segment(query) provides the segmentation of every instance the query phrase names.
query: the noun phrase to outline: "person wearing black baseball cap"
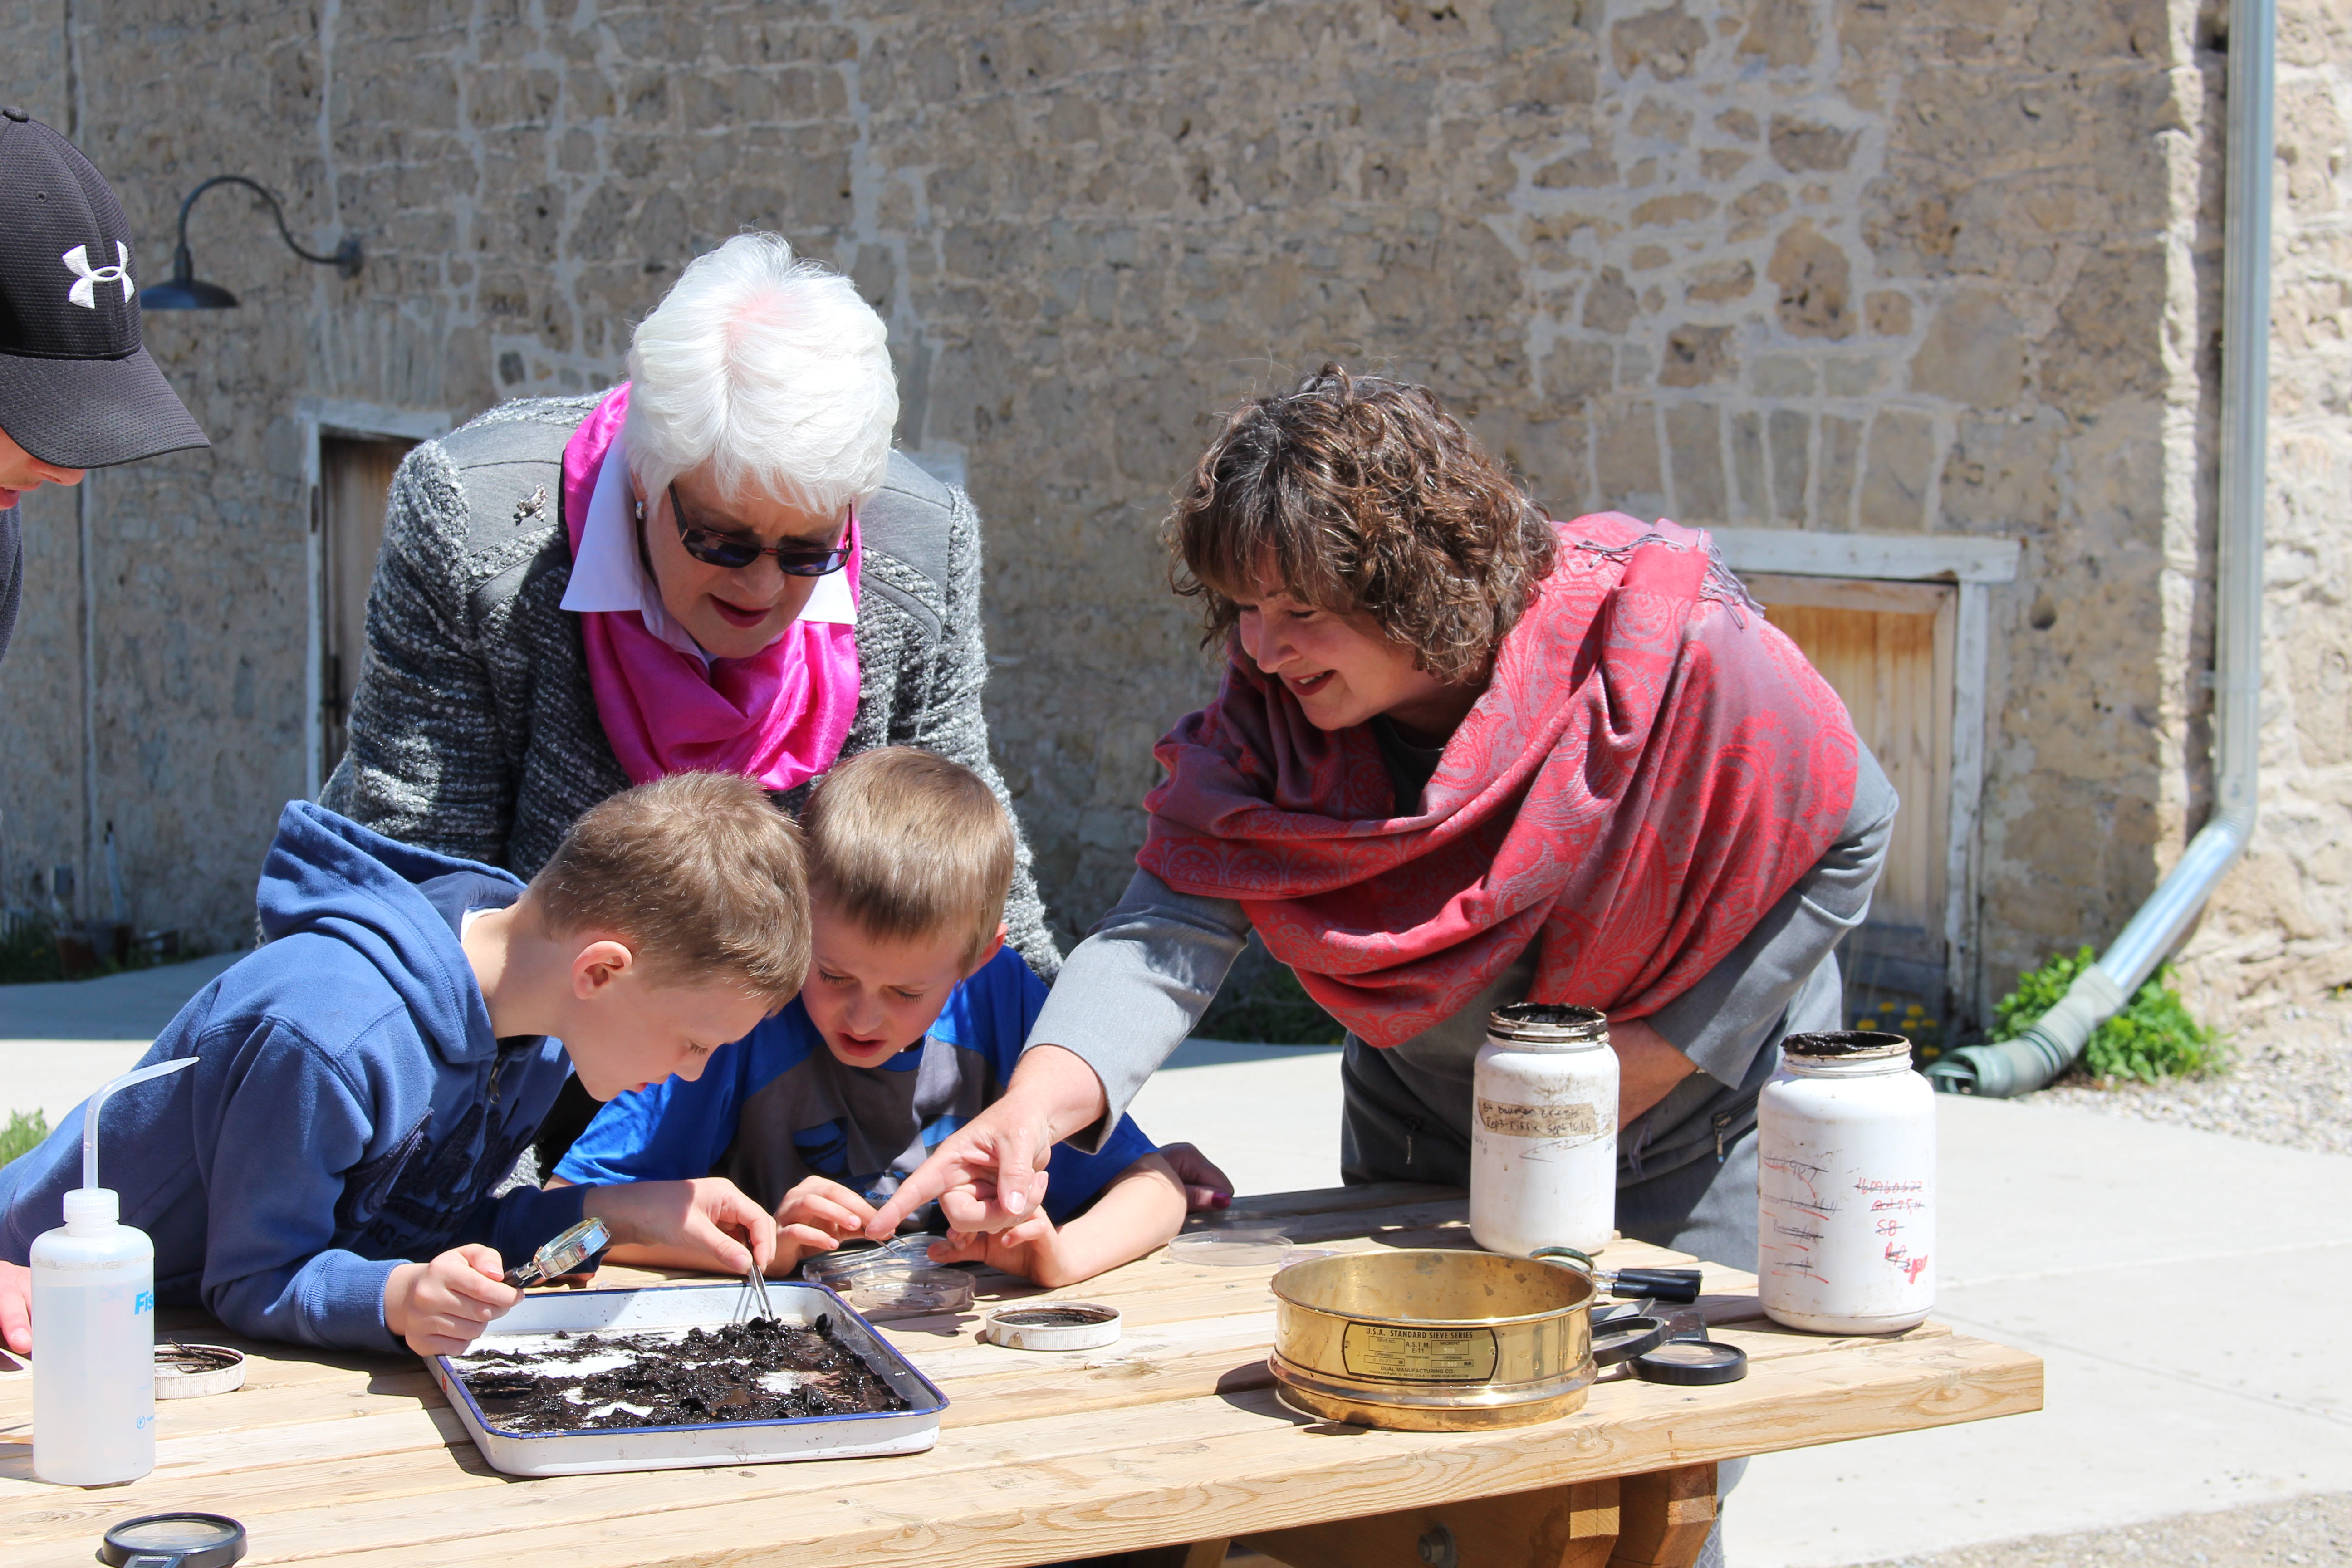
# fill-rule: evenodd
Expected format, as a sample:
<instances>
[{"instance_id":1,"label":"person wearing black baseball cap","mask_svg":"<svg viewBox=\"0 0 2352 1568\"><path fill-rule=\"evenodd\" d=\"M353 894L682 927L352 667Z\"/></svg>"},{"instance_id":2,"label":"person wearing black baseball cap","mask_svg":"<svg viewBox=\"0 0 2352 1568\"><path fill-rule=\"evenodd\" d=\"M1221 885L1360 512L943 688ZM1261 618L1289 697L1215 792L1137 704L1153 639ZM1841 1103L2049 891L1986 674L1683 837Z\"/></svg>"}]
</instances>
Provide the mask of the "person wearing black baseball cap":
<instances>
[{"instance_id":1,"label":"person wearing black baseball cap","mask_svg":"<svg viewBox=\"0 0 2352 1568\"><path fill-rule=\"evenodd\" d=\"M71 487L89 469L210 444L143 348L130 223L104 178L62 135L15 107L0 108L0 657L12 637L21 592L22 550L16 502L21 494L46 483Z\"/></svg>"}]
</instances>

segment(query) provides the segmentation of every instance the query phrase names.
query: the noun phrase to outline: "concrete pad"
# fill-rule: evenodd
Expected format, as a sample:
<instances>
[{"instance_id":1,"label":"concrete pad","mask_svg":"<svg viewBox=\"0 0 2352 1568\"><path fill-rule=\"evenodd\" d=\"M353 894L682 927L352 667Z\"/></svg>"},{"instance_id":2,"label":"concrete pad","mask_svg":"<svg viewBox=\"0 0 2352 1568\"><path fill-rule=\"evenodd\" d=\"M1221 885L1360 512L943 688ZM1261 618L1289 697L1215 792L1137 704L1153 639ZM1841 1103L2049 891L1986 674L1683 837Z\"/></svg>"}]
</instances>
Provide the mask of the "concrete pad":
<instances>
[{"instance_id":1,"label":"concrete pad","mask_svg":"<svg viewBox=\"0 0 2352 1568\"><path fill-rule=\"evenodd\" d=\"M2087 1531L2352 1486L2352 1374L2332 1347L2352 1276L2352 1161L2045 1104L1939 1099L1942 1281L1937 1316L1956 1327L2045 1357L2047 1409L2032 1415L1760 1457L1726 1510L1727 1559L1740 1568L1832 1568L2036 1534Z\"/></svg>"},{"instance_id":2,"label":"concrete pad","mask_svg":"<svg viewBox=\"0 0 2352 1568\"><path fill-rule=\"evenodd\" d=\"M0 986L0 1040L152 1040L191 996L245 954L233 952L84 981Z\"/></svg>"},{"instance_id":3,"label":"concrete pad","mask_svg":"<svg viewBox=\"0 0 2352 1568\"><path fill-rule=\"evenodd\" d=\"M79 1104L105 1082L135 1066L152 1040L0 1040L0 1122L12 1113L39 1110L53 1129Z\"/></svg>"},{"instance_id":4,"label":"concrete pad","mask_svg":"<svg viewBox=\"0 0 2352 1568\"><path fill-rule=\"evenodd\" d=\"M1339 1048L1253 1045L1221 1041L1189 1040L1141 1089L1130 1110L1139 1126L1157 1142L1192 1142L1230 1175L1241 1195L1339 1185L1340 1089Z\"/></svg>"},{"instance_id":5,"label":"concrete pad","mask_svg":"<svg viewBox=\"0 0 2352 1568\"><path fill-rule=\"evenodd\" d=\"M186 1001L244 954L235 952L85 981L0 986L0 1121L11 1113L41 1110L52 1128L100 1085L133 1066Z\"/></svg>"}]
</instances>

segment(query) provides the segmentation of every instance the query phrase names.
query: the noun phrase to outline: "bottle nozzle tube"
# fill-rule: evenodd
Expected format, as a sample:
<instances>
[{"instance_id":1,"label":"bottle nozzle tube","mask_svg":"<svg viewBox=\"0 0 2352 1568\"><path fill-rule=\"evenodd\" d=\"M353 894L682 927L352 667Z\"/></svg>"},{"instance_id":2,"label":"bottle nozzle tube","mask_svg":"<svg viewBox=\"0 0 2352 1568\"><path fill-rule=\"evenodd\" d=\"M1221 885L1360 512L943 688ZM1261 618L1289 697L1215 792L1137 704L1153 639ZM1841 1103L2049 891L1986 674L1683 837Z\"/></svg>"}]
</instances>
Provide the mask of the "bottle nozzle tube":
<instances>
[{"instance_id":1,"label":"bottle nozzle tube","mask_svg":"<svg viewBox=\"0 0 2352 1568\"><path fill-rule=\"evenodd\" d=\"M83 1141L84 1189L96 1190L100 1188L97 1133L100 1110L107 1099L118 1090L149 1079L174 1073L194 1064L198 1058L193 1056L145 1066L110 1080L91 1096L84 1110Z\"/></svg>"}]
</instances>

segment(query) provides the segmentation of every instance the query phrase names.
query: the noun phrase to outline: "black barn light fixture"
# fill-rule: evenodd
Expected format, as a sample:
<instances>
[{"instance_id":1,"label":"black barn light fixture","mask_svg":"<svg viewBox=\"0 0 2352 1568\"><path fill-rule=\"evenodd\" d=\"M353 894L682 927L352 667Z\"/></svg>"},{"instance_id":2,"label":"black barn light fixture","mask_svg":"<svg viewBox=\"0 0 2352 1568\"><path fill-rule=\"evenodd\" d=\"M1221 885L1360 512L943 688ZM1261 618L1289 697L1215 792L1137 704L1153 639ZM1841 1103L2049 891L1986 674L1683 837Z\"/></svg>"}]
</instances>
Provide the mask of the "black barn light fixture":
<instances>
[{"instance_id":1,"label":"black barn light fixture","mask_svg":"<svg viewBox=\"0 0 2352 1568\"><path fill-rule=\"evenodd\" d=\"M173 277L165 282L150 285L140 292L139 302L143 310L226 310L238 307L237 298L225 288L194 278L187 235L188 217L197 199L213 187L226 184L246 186L267 202L284 242L301 259L314 264L331 265L345 280L357 277L362 267L362 244L356 236L346 236L331 255L314 254L298 244L289 229L278 197L260 184L241 175L223 174L208 178L194 188L184 201L179 213Z\"/></svg>"}]
</instances>

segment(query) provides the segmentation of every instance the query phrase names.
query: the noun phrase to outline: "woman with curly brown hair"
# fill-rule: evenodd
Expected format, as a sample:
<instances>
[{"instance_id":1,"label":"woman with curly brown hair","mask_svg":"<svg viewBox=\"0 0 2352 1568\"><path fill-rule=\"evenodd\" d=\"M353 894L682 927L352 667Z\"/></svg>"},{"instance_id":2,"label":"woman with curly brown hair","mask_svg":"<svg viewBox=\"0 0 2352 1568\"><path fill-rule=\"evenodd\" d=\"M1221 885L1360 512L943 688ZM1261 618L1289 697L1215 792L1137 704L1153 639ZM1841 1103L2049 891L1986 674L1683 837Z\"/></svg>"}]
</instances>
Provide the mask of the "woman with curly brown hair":
<instances>
[{"instance_id":1,"label":"woman with curly brown hair","mask_svg":"<svg viewBox=\"0 0 2352 1568\"><path fill-rule=\"evenodd\" d=\"M1346 1179L1468 1184L1474 1061L1493 1007L1524 999L1603 1007L1622 1070L1618 1225L1628 1234L1748 1268L1756 1259L1754 1105L1788 1032L1840 1026L1836 941L1862 919L1882 863L1896 800L1836 696L1721 566L1703 532L1611 513L1551 523L1426 389L1325 368L1287 395L1254 400L1234 412L1197 468L1167 524L1179 592L1197 598L1230 657L1219 696L1162 739L1148 839L1127 895L1066 962L1007 1096L946 1143L892 1207L949 1191L948 1217L963 1228L998 1227L1035 1208L1041 1151L1108 1126L1204 1011L1252 930L1345 1027L1343 1161Z\"/></svg>"}]
</instances>

